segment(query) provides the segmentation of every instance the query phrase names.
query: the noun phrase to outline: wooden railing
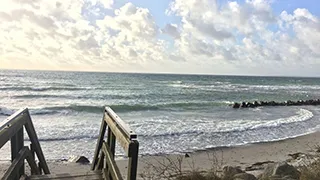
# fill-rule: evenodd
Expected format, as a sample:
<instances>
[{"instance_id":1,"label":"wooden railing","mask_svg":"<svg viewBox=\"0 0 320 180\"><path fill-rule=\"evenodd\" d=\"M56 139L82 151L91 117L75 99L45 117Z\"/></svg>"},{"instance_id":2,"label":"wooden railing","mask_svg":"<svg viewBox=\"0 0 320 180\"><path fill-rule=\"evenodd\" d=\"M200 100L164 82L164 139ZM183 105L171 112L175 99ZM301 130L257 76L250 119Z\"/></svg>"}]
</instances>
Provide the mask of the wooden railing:
<instances>
[{"instance_id":1,"label":"wooden railing","mask_svg":"<svg viewBox=\"0 0 320 180\"><path fill-rule=\"evenodd\" d=\"M50 174L48 167L41 148L28 110L27 108L18 111L0 123L0 148L2 148L10 139L11 143L11 162L12 162L10 166L2 178L2 180L13 180L18 179L25 174L25 170L24 163L25 159L26 159L31 169L31 174L41 174L42 170L46 174ZM24 135L23 128L24 126L31 142L30 147L30 150L28 146L24 146ZM36 164L34 152L36 154L39 161L38 165Z\"/></svg>"},{"instance_id":2,"label":"wooden railing","mask_svg":"<svg viewBox=\"0 0 320 180\"><path fill-rule=\"evenodd\" d=\"M91 169L94 170L103 170L104 179L118 180L122 180L123 178L115 161L115 151L116 139L124 150L129 159L128 160L128 167L127 180L136 180L137 172L138 154L139 144L137 140L137 136L130 128L110 107L106 107L105 110L100 129L100 132L96 147L93 161ZM107 129L107 142L104 141L106 131Z\"/></svg>"}]
</instances>

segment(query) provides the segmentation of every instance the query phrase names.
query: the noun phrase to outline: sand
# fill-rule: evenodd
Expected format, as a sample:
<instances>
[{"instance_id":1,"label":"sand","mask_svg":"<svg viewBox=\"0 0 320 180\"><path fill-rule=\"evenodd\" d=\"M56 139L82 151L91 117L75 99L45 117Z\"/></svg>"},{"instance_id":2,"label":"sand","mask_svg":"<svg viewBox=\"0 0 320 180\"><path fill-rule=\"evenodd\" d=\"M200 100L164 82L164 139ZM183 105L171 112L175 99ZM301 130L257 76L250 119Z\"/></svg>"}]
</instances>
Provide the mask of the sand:
<instances>
[{"instance_id":1,"label":"sand","mask_svg":"<svg viewBox=\"0 0 320 180\"><path fill-rule=\"evenodd\" d=\"M275 142L261 143L247 145L235 147L225 148L209 149L205 151L200 151L187 154L191 157L185 157L185 155L173 155L151 156L145 156L139 157L138 174L145 172L151 164L157 165L160 162L165 162L166 158L175 159L182 156L183 162L182 166L184 170L196 169L203 170L210 169L214 165L218 164L222 166L226 165L239 166L243 169L257 162L270 161L285 161L291 158L288 154L300 152L305 153L310 153L315 151L315 147L320 144L320 132L316 132L314 133L290 139ZM72 172L76 173L85 172L90 170L90 165L82 165L65 161L55 162L49 161L48 164L50 171L55 174ZM127 173L127 160L118 160L117 163L123 175ZM9 162L2 162L0 164L0 177L4 174L5 170L9 167ZM214 156L219 163L211 163ZM259 173L259 171L252 171L253 175ZM28 172L29 169L25 168Z\"/></svg>"}]
</instances>

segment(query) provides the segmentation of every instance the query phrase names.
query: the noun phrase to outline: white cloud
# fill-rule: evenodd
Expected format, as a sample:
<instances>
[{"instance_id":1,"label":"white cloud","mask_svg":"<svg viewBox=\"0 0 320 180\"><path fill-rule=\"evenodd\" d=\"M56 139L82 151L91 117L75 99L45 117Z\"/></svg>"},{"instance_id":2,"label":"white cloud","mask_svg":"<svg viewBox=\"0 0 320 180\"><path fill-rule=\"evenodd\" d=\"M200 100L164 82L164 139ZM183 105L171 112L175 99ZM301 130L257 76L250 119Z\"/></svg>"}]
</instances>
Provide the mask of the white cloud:
<instances>
[{"instance_id":1,"label":"white cloud","mask_svg":"<svg viewBox=\"0 0 320 180\"><path fill-rule=\"evenodd\" d=\"M232 73L241 74L260 73L286 73L274 68L280 67L289 74L303 65L306 69L320 67L320 25L319 18L311 13L306 9L296 9L292 14L285 11L278 15L273 12L271 0L247 0L243 3L232 1L219 5L216 0L176 0L169 4L167 11L168 16L177 16L182 22L168 23L162 27L156 24L155 18L147 8L138 7L129 2L117 9L113 9L115 1L109 0L75 0L57 1L35 0L12 0L0 3L0 58L0 65L9 68L16 64L20 67L43 68L118 71L170 71L200 73ZM168 40L160 37L167 34L172 39ZM258 71L257 67L263 67L263 71Z\"/></svg>"}]
</instances>

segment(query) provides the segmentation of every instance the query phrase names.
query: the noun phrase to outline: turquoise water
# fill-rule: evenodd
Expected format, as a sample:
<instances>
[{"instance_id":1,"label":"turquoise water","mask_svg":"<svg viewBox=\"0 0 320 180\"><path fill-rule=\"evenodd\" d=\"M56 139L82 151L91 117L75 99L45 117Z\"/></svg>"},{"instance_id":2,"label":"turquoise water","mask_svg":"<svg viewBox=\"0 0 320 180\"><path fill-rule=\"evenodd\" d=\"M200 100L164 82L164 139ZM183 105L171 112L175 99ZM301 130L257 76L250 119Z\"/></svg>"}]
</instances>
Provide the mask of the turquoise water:
<instances>
[{"instance_id":1,"label":"turquoise water","mask_svg":"<svg viewBox=\"0 0 320 180\"><path fill-rule=\"evenodd\" d=\"M67 158L73 155L85 155L92 158L104 106L111 106L120 117L128 123L135 130L139 137L141 154L179 153L224 146L232 146L257 142L273 141L293 137L312 132L318 129L319 117L318 113L319 107L315 106L283 107L261 107L253 109L234 109L230 107L231 102L250 101L274 101L318 99L320 95L320 78L314 78L222 76L200 75L139 74L107 73L77 72L20 71L0 70L0 120L4 119L16 110L25 107L29 107L42 146L48 159L56 159ZM6 157L6 151L0 151L1 157ZM119 149L118 156L123 153ZM52 153L50 148L55 149Z\"/></svg>"}]
</instances>

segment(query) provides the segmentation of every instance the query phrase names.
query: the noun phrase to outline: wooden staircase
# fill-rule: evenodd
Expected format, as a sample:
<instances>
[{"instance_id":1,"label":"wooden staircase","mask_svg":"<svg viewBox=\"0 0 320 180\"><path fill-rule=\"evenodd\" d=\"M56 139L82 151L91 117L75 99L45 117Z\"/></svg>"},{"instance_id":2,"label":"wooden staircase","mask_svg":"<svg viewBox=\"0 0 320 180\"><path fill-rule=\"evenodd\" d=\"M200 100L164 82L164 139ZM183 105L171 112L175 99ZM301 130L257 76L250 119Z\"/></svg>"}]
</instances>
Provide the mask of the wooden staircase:
<instances>
[{"instance_id":1,"label":"wooden staircase","mask_svg":"<svg viewBox=\"0 0 320 180\"><path fill-rule=\"evenodd\" d=\"M123 120L110 108L106 106L101 124L99 136L91 169L92 171L81 173L74 173L74 172L58 174L51 174L44 156L35 130L29 112L27 108L18 111L0 123L0 148L2 148L6 142L10 140L11 144L11 165L0 180L19 180L17 179L33 180L98 180L102 179L107 180L122 180L123 178L115 161L115 150L116 140L118 140L120 145L123 147L128 157L128 167L127 180L136 180L139 144L137 140L137 136ZM24 145L23 131L25 128L31 142L30 147ZM25 176L25 159L28 163L31 170L31 176ZM107 131L107 141L104 140L105 134ZM38 160L38 165L36 162L36 156Z\"/></svg>"}]
</instances>

